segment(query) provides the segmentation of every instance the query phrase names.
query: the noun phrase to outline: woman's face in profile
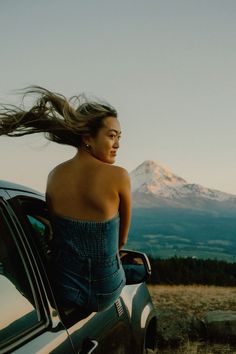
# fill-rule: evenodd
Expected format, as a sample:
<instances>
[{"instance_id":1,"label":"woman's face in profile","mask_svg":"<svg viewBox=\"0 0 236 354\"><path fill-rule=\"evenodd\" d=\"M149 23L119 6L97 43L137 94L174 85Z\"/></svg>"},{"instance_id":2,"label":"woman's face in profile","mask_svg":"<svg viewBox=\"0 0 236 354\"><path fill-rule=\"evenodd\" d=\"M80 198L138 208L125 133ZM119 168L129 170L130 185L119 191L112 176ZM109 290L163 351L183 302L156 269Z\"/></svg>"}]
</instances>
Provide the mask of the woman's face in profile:
<instances>
[{"instance_id":1,"label":"woman's face in profile","mask_svg":"<svg viewBox=\"0 0 236 354\"><path fill-rule=\"evenodd\" d=\"M120 124L117 118L113 117L108 117L103 120L103 125L101 129L97 133L96 137L90 137L89 142L90 147L91 145L91 151L92 155L103 162L111 164L115 163L116 154L119 147L119 140L121 136L121 131Z\"/></svg>"}]
</instances>

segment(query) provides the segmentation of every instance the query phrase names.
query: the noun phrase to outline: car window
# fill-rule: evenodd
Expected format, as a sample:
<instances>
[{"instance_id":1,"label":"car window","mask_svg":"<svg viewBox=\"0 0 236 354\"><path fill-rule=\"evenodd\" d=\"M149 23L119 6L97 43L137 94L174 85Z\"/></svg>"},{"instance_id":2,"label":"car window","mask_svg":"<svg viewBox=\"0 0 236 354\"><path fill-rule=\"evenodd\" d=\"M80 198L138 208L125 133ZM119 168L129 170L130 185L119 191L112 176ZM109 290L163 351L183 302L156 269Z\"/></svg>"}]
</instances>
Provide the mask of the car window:
<instances>
[{"instance_id":1,"label":"car window","mask_svg":"<svg viewBox=\"0 0 236 354\"><path fill-rule=\"evenodd\" d=\"M0 301L1 305L0 310L0 349L8 345L20 340L41 323L41 317L38 309L37 308L37 301L34 293L30 276L27 270L27 262L20 249L19 248L4 212L0 205Z\"/></svg>"},{"instance_id":2,"label":"car window","mask_svg":"<svg viewBox=\"0 0 236 354\"><path fill-rule=\"evenodd\" d=\"M34 234L34 240L42 256L46 258L48 260L50 259L51 249L50 245L52 240L52 229L49 220L44 216L40 216L39 212L33 213L35 212L27 210L29 211L26 212L28 220L30 223L32 227Z\"/></svg>"},{"instance_id":3,"label":"car window","mask_svg":"<svg viewBox=\"0 0 236 354\"><path fill-rule=\"evenodd\" d=\"M33 197L19 196L14 196L9 202L21 223L21 224L28 236L34 244L38 253L41 257L43 261L45 268L47 268L47 264L50 260L51 247L52 235L52 230L48 210L45 202L39 199Z\"/></svg>"}]
</instances>

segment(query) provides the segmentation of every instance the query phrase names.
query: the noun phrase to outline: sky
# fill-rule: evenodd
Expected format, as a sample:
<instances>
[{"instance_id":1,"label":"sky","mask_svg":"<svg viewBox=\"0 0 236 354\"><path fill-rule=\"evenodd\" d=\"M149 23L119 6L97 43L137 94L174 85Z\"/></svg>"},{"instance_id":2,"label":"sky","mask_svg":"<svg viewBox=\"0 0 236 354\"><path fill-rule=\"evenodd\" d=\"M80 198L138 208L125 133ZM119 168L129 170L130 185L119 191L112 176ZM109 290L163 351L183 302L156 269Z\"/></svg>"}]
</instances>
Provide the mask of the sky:
<instances>
[{"instance_id":1,"label":"sky","mask_svg":"<svg viewBox=\"0 0 236 354\"><path fill-rule=\"evenodd\" d=\"M145 160L153 160L167 167L190 183L196 183L236 195L236 65L236 0L230 0L85 0L42 0L0 1L0 43L1 47L0 64L1 75L0 86L0 102L18 104L21 98L15 91L29 85L39 85L68 96L84 93L106 100L117 109L122 129L121 145L116 163L130 172ZM19 138L0 137L1 178L27 185L44 192L48 173L57 164L72 157L76 152L74 148L47 142L42 135Z\"/></svg>"}]
</instances>

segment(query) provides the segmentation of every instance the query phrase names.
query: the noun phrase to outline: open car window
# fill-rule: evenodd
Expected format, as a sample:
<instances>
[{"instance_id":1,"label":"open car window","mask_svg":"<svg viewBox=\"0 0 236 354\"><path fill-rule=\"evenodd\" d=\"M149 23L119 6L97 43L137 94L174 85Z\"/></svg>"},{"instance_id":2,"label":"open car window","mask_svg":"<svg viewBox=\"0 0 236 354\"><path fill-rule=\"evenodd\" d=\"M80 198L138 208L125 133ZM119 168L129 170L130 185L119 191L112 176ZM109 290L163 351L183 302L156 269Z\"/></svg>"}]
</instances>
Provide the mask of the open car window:
<instances>
[{"instance_id":1,"label":"open car window","mask_svg":"<svg viewBox=\"0 0 236 354\"><path fill-rule=\"evenodd\" d=\"M24 229L28 236L29 241L33 244L36 251L40 256L42 260L43 265L47 268L48 261L50 263L51 249L51 243L53 235L50 220L49 213L45 202L41 200L32 197L20 196L12 198L9 202L13 209L17 215Z\"/></svg>"},{"instance_id":2,"label":"open car window","mask_svg":"<svg viewBox=\"0 0 236 354\"><path fill-rule=\"evenodd\" d=\"M17 230L12 223L3 205L0 202L0 301L1 305L0 312L0 353L8 351L8 347L13 348L26 340L46 326L46 318L44 312L40 306L40 302L35 285L35 281L27 254L25 252L24 247L20 240Z\"/></svg>"}]
</instances>

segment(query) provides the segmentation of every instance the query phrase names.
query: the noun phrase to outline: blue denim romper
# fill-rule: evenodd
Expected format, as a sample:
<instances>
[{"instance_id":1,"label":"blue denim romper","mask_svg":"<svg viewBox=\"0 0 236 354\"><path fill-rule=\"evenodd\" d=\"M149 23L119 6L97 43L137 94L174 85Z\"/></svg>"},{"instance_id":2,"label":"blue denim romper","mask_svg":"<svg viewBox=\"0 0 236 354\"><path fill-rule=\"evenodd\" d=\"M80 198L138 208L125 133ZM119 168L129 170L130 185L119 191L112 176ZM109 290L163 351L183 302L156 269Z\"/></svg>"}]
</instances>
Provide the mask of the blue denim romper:
<instances>
[{"instance_id":1,"label":"blue denim romper","mask_svg":"<svg viewBox=\"0 0 236 354\"><path fill-rule=\"evenodd\" d=\"M125 284L125 274L118 253L119 227L119 214L107 221L100 222L88 221L83 221L53 214L52 219L52 224L54 233L53 240L53 255L52 259L54 268L54 278L56 291L62 301L66 303L72 303L91 311L101 311L110 307L116 300L119 296Z\"/></svg>"}]
</instances>

